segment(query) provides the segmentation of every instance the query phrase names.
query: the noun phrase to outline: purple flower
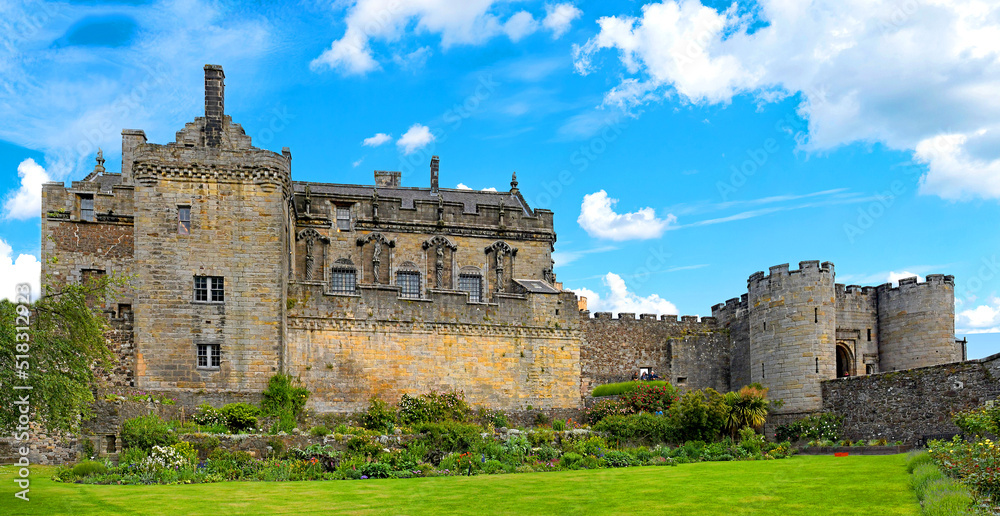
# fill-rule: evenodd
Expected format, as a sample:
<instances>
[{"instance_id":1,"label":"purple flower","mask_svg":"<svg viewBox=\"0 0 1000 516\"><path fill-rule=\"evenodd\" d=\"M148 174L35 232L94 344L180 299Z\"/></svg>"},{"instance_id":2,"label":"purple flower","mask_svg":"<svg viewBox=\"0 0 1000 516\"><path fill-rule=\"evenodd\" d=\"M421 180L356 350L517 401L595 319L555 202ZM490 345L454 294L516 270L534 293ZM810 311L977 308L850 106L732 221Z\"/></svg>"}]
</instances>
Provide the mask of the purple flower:
<instances>
[{"instance_id":1,"label":"purple flower","mask_svg":"<svg viewBox=\"0 0 1000 516\"><path fill-rule=\"evenodd\" d=\"M369 477L367 475L363 475L362 474L361 479L368 479Z\"/></svg>"}]
</instances>

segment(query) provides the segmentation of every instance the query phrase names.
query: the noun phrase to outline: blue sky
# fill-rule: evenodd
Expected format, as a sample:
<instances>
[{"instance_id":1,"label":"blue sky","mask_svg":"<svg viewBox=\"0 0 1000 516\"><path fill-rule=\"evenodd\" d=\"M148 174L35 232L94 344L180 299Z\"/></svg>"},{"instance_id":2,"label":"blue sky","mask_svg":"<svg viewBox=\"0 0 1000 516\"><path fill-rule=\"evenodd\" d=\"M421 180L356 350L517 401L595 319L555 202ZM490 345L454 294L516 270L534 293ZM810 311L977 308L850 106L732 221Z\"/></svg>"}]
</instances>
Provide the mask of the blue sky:
<instances>
[{"instance_id":1,"label":"blue sky","mask_svg":"<svg viewBox=\"0 0 1000 516\"><path fill-rule=\"evenodd\" d=\"M39 242L37 191L42 179L77 180L91 170L98 145L104 149L110 171L119 169L121 128L144 129L152 142L165 143L202 109L202 65L221 64L226 72L226 109L261 148L292 150L295 180L372 183L372 169L402 169L404 186L427 186L429 155L441 155L441 186L507 189L513 170L529 203L556 211L558 279L588 296L594 310L708 315L712 305L745 292L747 276L774 264L816 259L836 263L838 283L879 284L902 276L940 273L956 275L956 325L970 340L971 357L1000 352L1000 232L995 231L1000 212L1000 8L987 2L806 1L802 2L546 2L368 0L300 3L294 6L192 0L172 2L5 2L0 11L0 172L4 179L0 251L5 293L15 277L36 275Z\"/></svg>"}]
</instances>

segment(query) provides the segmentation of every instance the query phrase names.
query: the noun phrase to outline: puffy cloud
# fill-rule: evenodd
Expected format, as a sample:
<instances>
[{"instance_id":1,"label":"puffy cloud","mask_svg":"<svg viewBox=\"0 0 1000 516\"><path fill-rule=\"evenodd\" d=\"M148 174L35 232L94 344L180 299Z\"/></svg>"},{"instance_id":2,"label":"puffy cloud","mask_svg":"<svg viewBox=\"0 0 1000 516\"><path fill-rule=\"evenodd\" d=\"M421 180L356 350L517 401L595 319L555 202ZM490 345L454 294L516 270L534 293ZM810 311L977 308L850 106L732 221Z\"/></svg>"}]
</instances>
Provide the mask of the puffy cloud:
<instances>
[{"instance_id":1,"label":"puffy cloud","mask_svg":"<svg viewBox=\"0 0 1000 516\"><path fill-rule=\"evenodd\" d=\"M585 195L581 207L581 212L578 218L578 223L589 234L595 237L619 241L637 239L649 239L659 237L677 218L669 214L665 220L657 218L653 209L649 207L643 208L631 213L620 214L615 212L613 206L619 201L610 197L603 189L592 194Z\"/></svg>"},{"instance_id":2,"label":"puffy cloud","mask_svg":"<svg viewBox=\"0 0 1000 516\"><path fill-rule=\"evenodd\" d=\"M420 124L414 124L397 140L396 145L407 155L426 146L436 139L427 126Z\"/></svg>"},{"instance_id":3,"label":"puffy cloud","mask_svg":"<svg viewBox=\"0 0 1000 516\"><path fill-rule=\"evenodd\" d=\"M530 13L522 10L511 16L503 26L503 31L511 41L516 42L524 37L533 33L538 30L538 23Z\"/></svg>"},{"instance_id":4,"label":"puffy cloud","mask_svg":"<svg viewBox=\"0 0 1000 516\"><path fill-rule=\"evenodd\" d=\"M962 334L985 333L995 333L1000 332L1000 298L992 297L987 304L981 305L974 308L958 312L956 315L956 332Z\"/></svg>"},{"instance_id":5,"label":"puffy cloud","mask_svg":"<svg viewBox=\"0 0 1000 516\"><path fill-rule=\"evenodd\" d=\"M382 145L392 140L391 135L384 133L378 133L371 137L364 139L362 143L364 146L377 147Z\"/></svg>"},{"instance_id":6,"label":"puffy cloud","mask_svg":"<svg viewBox=\"0 0 1000 516\"><path fill-rule=\"evenodd\" d=\"M655 294L644 297L639 296L633 292L629 292L623 279L619 275L609 272L601 279L608 290L603 295L585 288L571 289L578 295L587 298L588 308L591 312L611 312L616 314L621 312L630 313L678 314L676 306L672 303Z\"/></svg>"},{"instance_id":7,"label":"puffy cloud","mask_svg":"<svg viewBox=\"0 0 1000 516\"><path fill-rule=\"evenodd\" d=\"M469 187L463 183L459 183L456 187L456 189L463 190L471 190L473 189Z\"/></svg>"},{"instance_id":8,"label":"puffy cloud","mask_svg":"<svg viewBox=\"0 0 1000 516\"><path fill-rule=\"evenodd\" d=\"M924 278L914 273L906 271L896 272L892 271L886 276L886 281L890 283L898 284L900 279L915 277L917 278L918 282L923 282Z\"/></svg>"},{"instance_id":9,"label":"puffy cloud","mask_svg":"<svg viewBox=\"0 0 1000 516\"><path fill-rule=\"evenodd\" d=\"M15 288L17 284L27 283L31 286L32 300L37 299L40 293L41 262L33 255L27 254L21 254L15 259L13 255L13 249L8 243L0 238L0 298L15 300Z\"/></svg>"},{"instance_id":10,"label":"puffy cloud","mask_svg":"<svg viewBox=\"0 0 1000 516\"><path fill-rule=\"evenodd\" d=\"M798 94L800 115L808 120L809 132L803 147L809 150L828 149L854 142L881 142L893 149L914 151L915 159L929 167L920 191L950 199L969 197L1000 198L1000 125L1000 105L995 94L1000 87L1000 4L981 0L899 2L895 0L758 0L757 9L745 10L735 3L723 11L709 8L697 0L667 0L643 6L641 16L613 16L599 19L600 33L574 49L576 70L585 74L594 69L594 57L604 49L614 50L629 73L606 95L605 103L632 106L671 96L692 104L725 104L738 94L751 94L760 102L773 102Z\"/></svg>"},{"instance_id":11,"label":"puffy cloud","mask_svg":"<svg viewBox=\"0 0 1000 516\"><path fill-rule=\"evenodd\" d=\"M557 39L568 31L573 21L582 15L582 11L569 3L561 3L557 4L549 4L545 5L546 15L541 24L547 29L551 31L553 39Z\"/></svg>"},{"instance_id":12,"label":"puffy cloud","mask_svg":"<svg viewBox=\"0 0 1000 516\"><path fill-rule=\"evenodd\" d=\"M463 44L475 45L483 43L501 34L506 34L511 40L516 41L537 30L539 24L529 12L519 11L503 22L492 10L498 0L471 0L460 2L441 0L421 0L406 2L395 0L356 0L348 10L346 18L347 27L342 37L332 43L331 47L311 62L311 68L318 70L328 68L338 70L346 74L363 75L380 67L371 47L372 41L398 42L411 27L414 32L440 34L442 48Z\"/></svg>"},{"instance_id":13,"label":"puffy cloud","mask_svg":"<svg viewBox=\"0 0 1000 516\"><path fill-rule=\"evenodd\" d=\"M4 219L24 220L39 217L41 209L41 196L42 184L50 180L46 170L29 157L18 165L18 174L21 179L21 183L19 189L8 194L4 204Z\"/></svg>"}]
</instances>

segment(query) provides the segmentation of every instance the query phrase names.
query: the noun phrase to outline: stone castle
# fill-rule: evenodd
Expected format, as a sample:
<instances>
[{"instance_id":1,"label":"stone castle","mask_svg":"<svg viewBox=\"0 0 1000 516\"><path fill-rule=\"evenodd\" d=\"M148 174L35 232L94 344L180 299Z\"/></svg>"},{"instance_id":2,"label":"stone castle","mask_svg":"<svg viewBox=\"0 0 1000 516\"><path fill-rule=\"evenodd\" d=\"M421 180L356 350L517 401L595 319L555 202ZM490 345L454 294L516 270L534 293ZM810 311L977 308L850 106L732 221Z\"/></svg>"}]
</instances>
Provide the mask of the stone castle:
<instances>
[{"instance_id":1,"label":"stone castle","mask_svg":"<svg viewBox=\"0 0 1000 516\"><path fill-rule=\"evenodd\" d=\"M320 413L362 411L373 395L387 399L434 390L463 390L470 402L508 411L580 409L593 385L627 379L644 368L685 389L709 387L725 392L755 381L770 387L771 397L785 401L778 414L787 417L822 409L821 382L843 377L961 361L965 350L954 338L954 279L931 274L924 283L903 279L898 286L858 287L835 284L833 264L806 261L793 271L785 264L749 276L747 295L712 307L712 317L589 313L581 299L556 281L551 255L556 238L552 211L529 207L513 176L509 191L493 192L439 188L440 159L431 157L429 188L403 187L399 172L375 171L372 186L292 181L292 152L258 149L224 111L224 73L220 66L205 65L205 114L184 126L171 144L148 143L143 131L123 130L121 172L108 172L99 153L95 170L81 181L44 184L41 228L43 282L55 286L108 274L130 276L130 285L100 307L108 314L119 363L111 378L114 383L169 393L189 404L254 399L278 371L298 376L312 393L309 407Z\"/></svg>"}]
</instances>

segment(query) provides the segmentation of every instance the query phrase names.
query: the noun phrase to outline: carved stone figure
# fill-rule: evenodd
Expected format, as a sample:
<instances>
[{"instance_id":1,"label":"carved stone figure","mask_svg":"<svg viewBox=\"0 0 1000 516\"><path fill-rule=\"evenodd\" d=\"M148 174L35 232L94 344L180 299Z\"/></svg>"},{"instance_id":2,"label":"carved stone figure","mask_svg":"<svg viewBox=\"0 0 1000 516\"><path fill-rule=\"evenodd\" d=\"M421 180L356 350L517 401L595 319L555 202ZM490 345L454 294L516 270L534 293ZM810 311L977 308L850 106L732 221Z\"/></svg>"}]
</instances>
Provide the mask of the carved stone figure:
<instances>
[{"instance_id":1,"label":"carved stone figure","mask_svg":"<svg viewBox=\"0 0 1000 516\"><path fill-rule=\"evenodd\" d=\"M436 284L436 288L443 288L444 255L444 251L443 244L439 243L436 248L436 260L435 264Z\"/></svg>"},{"instance_id":2,"label":"carved stone figure","mask_svg":"<svg viewBox=\"0 0 1000 516\"><path fill-rule=\"evenodd\" d=\"M373 255L373 270L374 282L379 285L380 282L380 267L382 247L380 240L374 240Z\"/></svg>"}]
</instances>

